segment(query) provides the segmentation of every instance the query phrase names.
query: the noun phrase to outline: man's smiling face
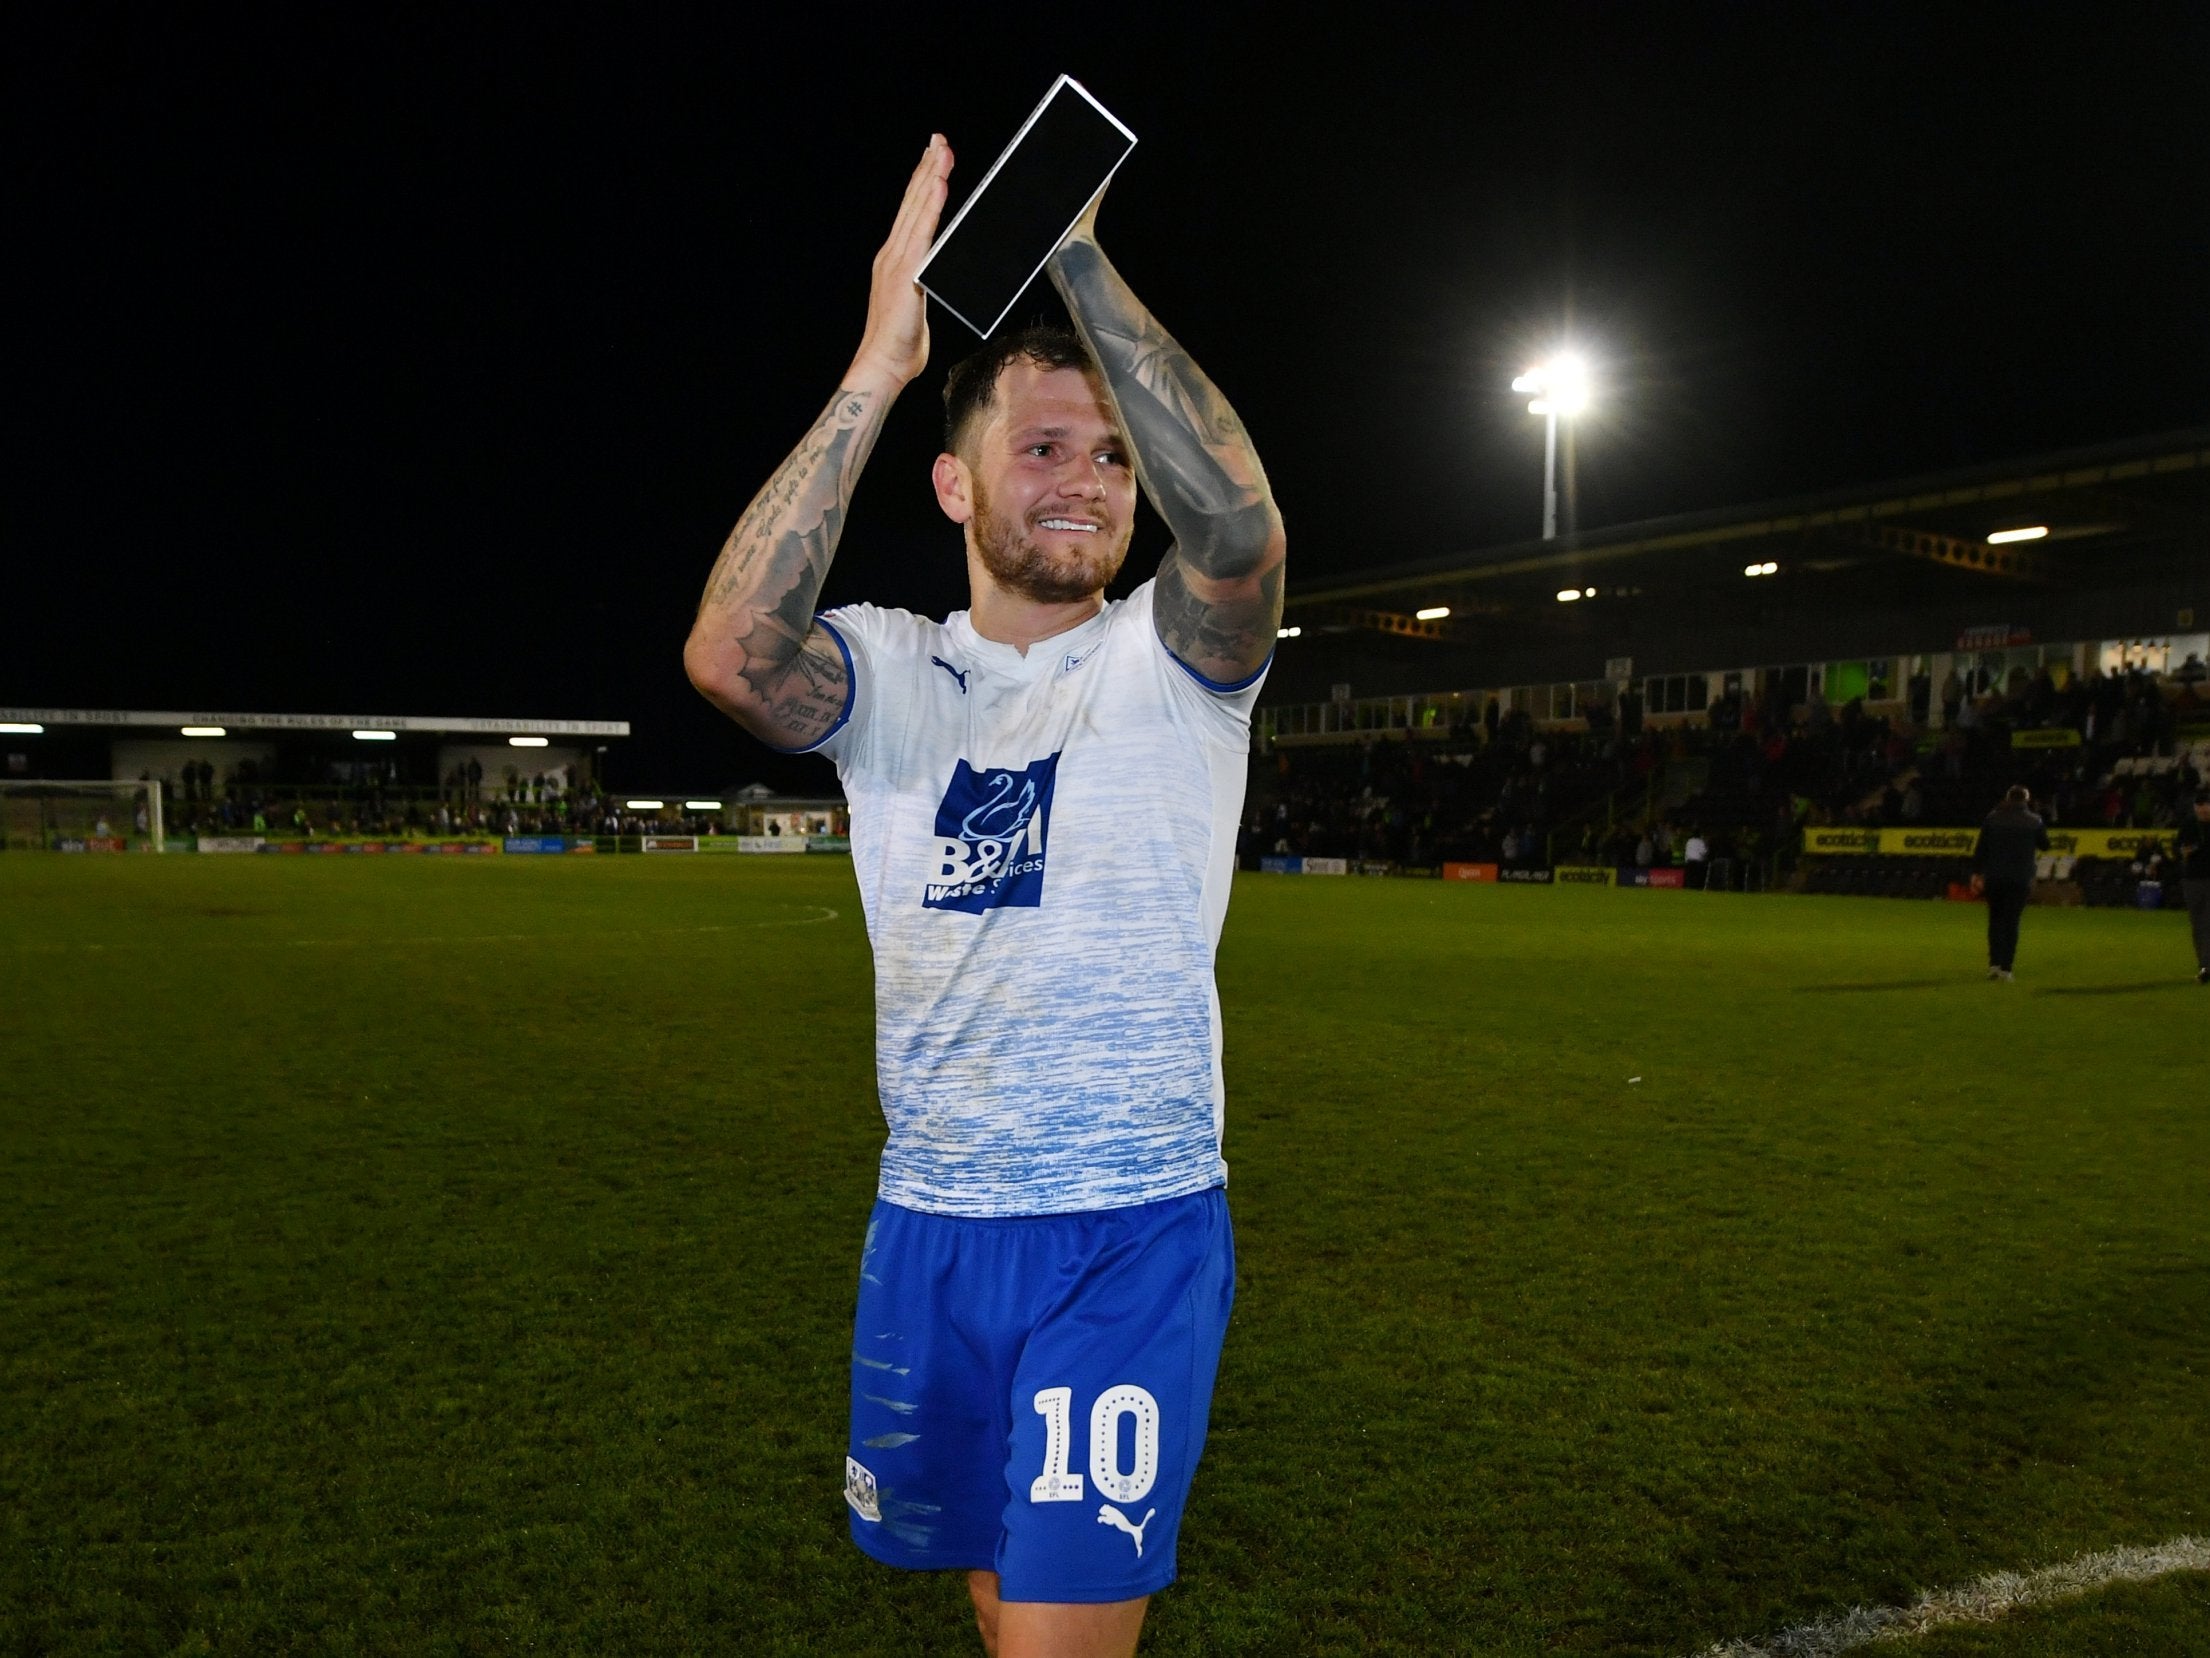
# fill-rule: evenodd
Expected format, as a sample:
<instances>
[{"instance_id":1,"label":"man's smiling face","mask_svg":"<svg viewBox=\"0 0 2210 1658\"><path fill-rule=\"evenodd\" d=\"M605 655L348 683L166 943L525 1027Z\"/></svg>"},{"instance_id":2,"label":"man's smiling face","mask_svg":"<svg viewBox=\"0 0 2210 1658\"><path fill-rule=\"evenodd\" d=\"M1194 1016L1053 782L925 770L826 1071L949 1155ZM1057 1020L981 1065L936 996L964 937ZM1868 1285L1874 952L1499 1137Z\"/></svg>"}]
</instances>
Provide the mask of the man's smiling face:
<instances>
[{"instance_id":1,"label":"man's smiling face","mask_svg":"<svg viewBox=\"0 0 2210 1658\"><path fill-rule=\"evenodd\" d=\"M1064 604L1100 593L1119 571L1132 538L1136 482L1119 428L1089 377L1078 368L1045 369L1031 359L1019 357L1001 372L989 417L961 457L971 478L974 546L984 568L997 586L1038 603Z\"/></svg>"}]
</instances>

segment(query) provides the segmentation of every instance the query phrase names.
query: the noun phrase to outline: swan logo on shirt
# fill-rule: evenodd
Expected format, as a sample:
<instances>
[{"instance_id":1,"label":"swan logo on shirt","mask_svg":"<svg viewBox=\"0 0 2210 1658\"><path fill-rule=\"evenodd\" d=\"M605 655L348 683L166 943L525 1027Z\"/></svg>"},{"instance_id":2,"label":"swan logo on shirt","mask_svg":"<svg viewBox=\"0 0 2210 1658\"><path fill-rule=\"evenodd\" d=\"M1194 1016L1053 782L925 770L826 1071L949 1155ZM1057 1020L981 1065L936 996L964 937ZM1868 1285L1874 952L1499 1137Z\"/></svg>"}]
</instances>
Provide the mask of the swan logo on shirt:
<instances>
[{"instance_id":1,"label":"swan logo on shirt","mask_svg":"<svg viewBox=\"0 0 2210 1658\"><path fill-rule=\"evenodd\" d=\"M1045 864L1047 831L1058 753L1020 769L972 767L960 759L936 815L937 857L924 892L923 907L979 912L1001 906L1040 906Z\"/></svg>"}]
</instances>

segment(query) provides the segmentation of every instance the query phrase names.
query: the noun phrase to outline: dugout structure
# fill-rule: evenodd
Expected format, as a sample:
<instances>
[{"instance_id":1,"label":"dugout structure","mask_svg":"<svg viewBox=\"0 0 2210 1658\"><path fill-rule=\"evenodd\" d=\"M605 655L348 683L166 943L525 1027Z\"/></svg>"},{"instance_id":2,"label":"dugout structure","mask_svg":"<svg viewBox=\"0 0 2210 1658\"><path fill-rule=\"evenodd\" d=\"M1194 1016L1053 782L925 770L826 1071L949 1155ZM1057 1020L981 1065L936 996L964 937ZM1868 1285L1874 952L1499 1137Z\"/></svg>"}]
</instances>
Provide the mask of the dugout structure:
<instances>
[{"instance_id":1,"label":"dugout structure","mask_svg":"<svg viewBox=\"0 0 2210 1658\"><path fill-rule=\"evenodd\" d=\"M162 785L157 781L0 779L0 851L45 851L99 853L165 849Z\"/></svg>"}]
</instances>

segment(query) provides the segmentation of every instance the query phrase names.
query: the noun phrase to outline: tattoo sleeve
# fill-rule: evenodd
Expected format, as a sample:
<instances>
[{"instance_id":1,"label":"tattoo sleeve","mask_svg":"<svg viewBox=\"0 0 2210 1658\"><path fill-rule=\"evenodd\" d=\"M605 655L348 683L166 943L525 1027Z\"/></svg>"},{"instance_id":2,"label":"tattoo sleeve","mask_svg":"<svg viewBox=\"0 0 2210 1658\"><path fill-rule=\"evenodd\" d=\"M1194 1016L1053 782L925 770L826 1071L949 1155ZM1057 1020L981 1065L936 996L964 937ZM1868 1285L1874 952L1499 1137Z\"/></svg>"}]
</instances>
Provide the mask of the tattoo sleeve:
<instances>
[{"instance_id":1,"label":"tattoo sleeve","mask_svg":"<svg viewBox=\"0 0 2210 1658\"><path fill-rule=\"evenodd\" d=\"M836 548L855 483L879 432L889 399L874 389L843 388L746 509L727 539L708 580L685 652L686 667L699 689L754 734L779 747L804 747L826 735L844 709L850 679L841 650L813 620L816 599Z\"/></svg>"},{"instance_id":2,"label":"tattoo sleeve","mask_svg":"<svg viewBox=\"0 0 2210 1658\"><path fill-rule=\"evenodd\" d=\"M1175 538L1157 576L1153 602L1160 637L1179 659L1211 680L1238 681L1257 671L1273 647L1282 609L1284 530L1256 451L1225 397L1134 295L1093 239L1080 234L1055 253L1049 269L1076 325L1103 372L1143 488Z\"/></svg>"}]
</instances>

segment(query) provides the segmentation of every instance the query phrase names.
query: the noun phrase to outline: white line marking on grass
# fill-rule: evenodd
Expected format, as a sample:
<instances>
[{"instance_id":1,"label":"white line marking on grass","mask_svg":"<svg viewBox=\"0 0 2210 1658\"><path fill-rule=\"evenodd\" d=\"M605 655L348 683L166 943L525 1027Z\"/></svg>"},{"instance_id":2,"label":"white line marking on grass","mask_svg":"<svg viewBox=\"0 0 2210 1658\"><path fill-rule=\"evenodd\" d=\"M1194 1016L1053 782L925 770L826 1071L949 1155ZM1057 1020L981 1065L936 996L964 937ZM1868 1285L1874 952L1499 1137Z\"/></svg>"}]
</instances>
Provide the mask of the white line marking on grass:
<instances>
[{"instance_id":1,"label":"white line marking on grass","mask_svg":"<svg viewBox=\"0 0 2210 1658\"><path fill-rule=\"evenodd\" d=\"M837 920L841 912L827 905L804 906L815 913L788 919L678 927L542 934L414 935L365 935L347 938L272 940L209 940L194 948L264 948L284 945L294 948L343 948L359 946L407 946L455 944L560 942L714 934L734 931L820 924ZM89 953L162 947L148 943L126 942L113 944L91 943L79 945L26 943L16 946L21 953Z\"/></svg>"},{"instance_id":2,"label":"white line marking on grass","mask_svg":"<svg viewBox=\"0 0 2210 1658\"><path fill-rule=\"evenodd\" d=\"M2071 1599L2114 1583L2147 1581L2179 1572L2210 1571L2210 1540L2183 1535L2159 1545L2118 1547L2024 1574L1998 1571L1960 1587L1925 1593L1912 1606L1863 1608L1785 1630L1760 1642L1732 1641L1707 1647L1695 1658L1826 1658L1878 1642L1904 1640L1952 1624L1994 1622L2019 1609Z\"/></svg>"}]
</instances>

